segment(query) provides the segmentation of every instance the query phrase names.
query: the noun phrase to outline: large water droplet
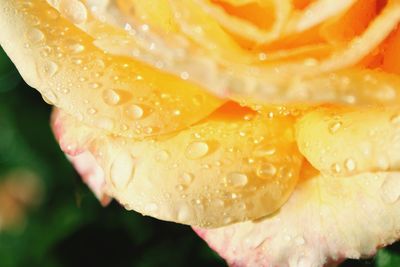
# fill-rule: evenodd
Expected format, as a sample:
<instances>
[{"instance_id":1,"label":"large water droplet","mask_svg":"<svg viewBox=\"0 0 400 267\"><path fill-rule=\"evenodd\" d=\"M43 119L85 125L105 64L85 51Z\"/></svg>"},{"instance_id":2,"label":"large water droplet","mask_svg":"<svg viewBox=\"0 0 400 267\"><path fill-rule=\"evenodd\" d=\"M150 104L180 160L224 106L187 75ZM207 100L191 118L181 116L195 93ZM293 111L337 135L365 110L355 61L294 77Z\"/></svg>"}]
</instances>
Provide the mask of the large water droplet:
<instances>
[{"instance_id":1,"label":"large water droplet","mask_svg":"<svg viewBox=\"0 0 400 267\"><path fill-rule=\"evenodd\" d=\"M383 201L389 204L391 204L399 200L400 196L400 181L397 176L399 175L397 174L387 174L387 176L381 187L381 197Z\"/></svg>"},{"instance_id":2,"label":"large water droplet","mask_svg":"<svg viewBox=\"0 0 400 267\"><path fill-rule=\"evenodd\" d=\"M228 174L227 178L227 182L232 185L235 186L240 187L244 186L248 183L248 179L247 175L242 173L237 172L233 172L229 174Z\"/></svg>"},{"instance_id":3,"label":"large water droplet","mask_svg":"<svg viewBox=\"0 0 400 267\"><path fill-rule=\"evenodd\" d=\"M335 173L340 173L342 169L341 170L341 166L337 163L335 163L331 165L331 171Z\"/></svg>"},{"instance_id":4,"label":"large water droplet","mask_svg":"<svg viewBox=\"0 0 400 267\"><path fill-rule=\"evenodd\" d=\"M149 203L147 204L146 204L144 208L146 213L148 213L152 214L157 211L158 211L159 208L157 204L155 203Z\"/></svg>"},{"instance_id":5,"label":"large water droplet","mask_svg":"<svg viewBox=\"0 0 400 267\"><path fill-rule=\"evenodd\" d=\"M134 176L135 172L134 159L131 155L130 153L121 151L118 155L112 164L110 168L110 177L111 181L115 188L120 189L120 190L126 188L126 186L130 183Z\"/></svg>"},{"instance_id":6,"label":"large water droplet","mask_svg":"<svg viewBox=\"0 0 400 267\"><path fill-rule=\"evenodd\" d=\"M70 51L74 53L79 53L83 52L85 48L82 44L76 43L77 44L73 44L69 46Z\"/></svg>"},{"instance_id":7,"label":"large water droplet","mask_svg":"<svg viewBox=\"0 0 400 267\"><path fill-rule=\"evenodd\" d=\"M194 142L188 145L188 146L186 149L185 154L188 159L198 159L203 157L208 154L209 148L208 144L204 142L198 141L199 142Z\"/></svg>"},{"instance_id":8,"label":"large water droplet","mask_svg":"<svg viewBox=\"0 0 400 267\"><path fill-rule=\"evenodd\" d=\"M169 155L168 151L164 150L160 151L159 151L156 156L156 160L161 162L165 162L166 161L170 158L170 153Z\"/></svg>"},{"instance_id":9,"label":"large water droplet","mask_svg":"<svg viewBox=\"0 0 400 267\"><path fill-rule=\"evenodd\" d=\"M29 41L31 41L33 43L37 43L44 39L45 36L44 35L42 31L36 28L33 28L27 31L26 35Z\"/></svg>"},{"instance_id":10,"label":"large water droplet","mask_svg":"<svg viewBox=\"0 0 400 267\"><path fill-rule=\"evenodd\" d=\"M391 122L392 123L398 125L400 125L400 114L396 114L392 116L390 120Z\"/></svg>"},{"instance_id":11,"label":"large water droplet","mask_svg":"<svg viewBox=\"0 0 400 267\"><path fill-rule=\"evenodd\" d=\"M87 10L85 6L81 1L77 0L61 0L60 5L60 13L72 22L76 24L80 24L86 21L87 19Z\"/></svg>"},{"instance_id":12,"label":"large water droplet","mask_svg":"<svg viewBox=\"0 0 400 267\"><path fill-rule=\"evenodd\" d=\"M329 125L329 130L331 134L333 134L337 132L342 126L342 122L334 122L330 124Z\"/></svg>"},{"instance_id":13,"label":"large water droplet","mask_svg":"<svg viewBox=\"0 0 400 267\"><path fill-rule=\"evenodd\" d=\"M188 185L191 184L194 178L194 175L190 173L186 172L184 172L181 176L182 181L186 184Z\"/></svg>"},{"instance_id":14,"label":"large water droplet","mask_svg":"<svg viewBox=\"0 0 400 267\"><path fill-rule=\"evenodd\" d=\"M54 76L57 72L58 70L58 66L55 62L51 61L45 61L43 65L43 71L44 75L50 78Z\"/></svg>"},{"instance_id":15,"label":"large water droplet","mask_svg":"<svg viewBox=\"0 0 400 267\"><path fill-rule=\"evenodd\" d=\"M177 212L177 220L180 222L186 222L191 219L192 215L192 211L190 207L190 206L185 203L181 203L183 204L178 205Z\"/></svg>"},{"instance_id":16,"label":"large water droplet","mask_svg":"<svg viewBox=\"0 0 400 267\"><path fill-rule=\"evenodd\" d=\"M345 160L344 164L347 170L351 172L355 170L356 168L356 162L351 158L349 158Z\"/></svg>"},{"instance_id":17,"label":"large water droplet","mask_svg":"<svg viewBox=\"0 0 400 267\"><path fill-rule=\"evenodd\" d=\"M269 179L273 178L276 174L277 172L277 168L271 163L263 163L257 170L257 176L263 179Z\"/></svg>"},{"instance_id":18,"label":"large water droplet","mask_svg":"<svg viewBox=\"0 0 400 267\"><path fill-rule=\"evenodd\" d=\"M119 94L114 90L110 89L108 89L103 91L103 99L106 104L111 105L118 105L120 102L121 98Z\"/></svg>"},{"instance_id":19,"label":"large water droplet","mask_svg":"<svg viewBox=\"0 0 400 267\"><path fill-rule=\"evenodd\" d=\"M129 117L135 120L142 118L144 113L143 109L140 106L133 104L126 108L126 112Z\"/></svg>"}]
</instances>

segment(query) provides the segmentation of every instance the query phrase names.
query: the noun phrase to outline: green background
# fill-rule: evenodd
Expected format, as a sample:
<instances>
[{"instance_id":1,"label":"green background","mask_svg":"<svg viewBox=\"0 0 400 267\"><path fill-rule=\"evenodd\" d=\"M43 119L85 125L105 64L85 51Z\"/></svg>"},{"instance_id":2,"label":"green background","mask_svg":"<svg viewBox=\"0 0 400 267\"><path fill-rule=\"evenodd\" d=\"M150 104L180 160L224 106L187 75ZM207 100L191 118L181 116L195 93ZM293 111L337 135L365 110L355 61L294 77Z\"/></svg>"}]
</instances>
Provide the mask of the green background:
<instances>
[{"instance_id":1,"label":"green background","mask_svg":"<svg viewBox=\"0 0 400 267\"><path fill-rule=\"evenodd\" d=\"M134 266L141 267L164 266L227 266L188 226L164 222L140 215L134 212L128 212L114 202L106 208L102 207L83 183L61 152L52 135L49 125L50 106L44 103L39 94L24 83L18 73L4 53L0 49L0 177L13 170L20 168L28 169L38 174L45 186L45 195L41 205L28 213L27 221L23 227L0 233L0 267L38 266L42 267L59 266L108 266L119 267ZM340 266L359 266L400 267L400 246L396 244L380 251L374 259L363 261L346 261Z\"/></svg>"}]
</instances>

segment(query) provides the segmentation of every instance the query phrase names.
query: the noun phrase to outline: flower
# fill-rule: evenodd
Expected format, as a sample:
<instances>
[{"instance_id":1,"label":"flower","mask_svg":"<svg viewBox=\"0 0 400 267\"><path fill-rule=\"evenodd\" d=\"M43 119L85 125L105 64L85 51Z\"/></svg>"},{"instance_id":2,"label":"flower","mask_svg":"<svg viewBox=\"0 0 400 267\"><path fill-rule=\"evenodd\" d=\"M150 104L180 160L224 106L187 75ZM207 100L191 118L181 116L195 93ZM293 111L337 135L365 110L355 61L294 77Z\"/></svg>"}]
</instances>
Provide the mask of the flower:
<instances>
[{"instance_id":1,"label":"flower","mask_svg":"<svg viewBox=\"0 0 400 267\"><path fill-rule=\"evenodd\" d=\"M396 0L301 1L245 0L126 1L70 0L44 1L2 0L0 42L28 83L40 91L46 101L56 106L52 119L53 129L61 147L103 204L114 198L127 208L161 219L188 224L233 266L320 266L335 261L372 255L377 248L396 241L400 227L397 211L400 197L399 162L400 89L399 41L400 2Z\"/></svg>"}]
</instances>

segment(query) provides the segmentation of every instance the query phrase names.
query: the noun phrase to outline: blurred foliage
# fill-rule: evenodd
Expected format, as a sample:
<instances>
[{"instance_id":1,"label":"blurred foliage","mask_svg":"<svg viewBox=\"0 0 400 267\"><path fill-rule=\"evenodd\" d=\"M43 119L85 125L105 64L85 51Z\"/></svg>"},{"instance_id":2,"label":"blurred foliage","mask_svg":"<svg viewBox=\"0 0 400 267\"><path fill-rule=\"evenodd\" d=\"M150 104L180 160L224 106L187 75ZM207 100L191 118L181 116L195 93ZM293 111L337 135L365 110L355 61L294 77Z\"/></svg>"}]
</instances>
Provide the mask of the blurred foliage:
<instances>
[{"instance_id":1,"label":"blurred foliage","mask_svg":"<svg viewBox=\"0 0 400 267\"><path fill-rule=\"evenodd\" d=\"M226 264L200 240L189 227L181 225L159 221L148 217L144 217L134 212L128 212L114 202L106 208L101 207L93 195L81 181L56 144L49 127L50 107L44 103L37 92L25 84L12 64L7 58L3 51L0 51L0 177L13 170L18 169L30 170L42 179L45 186L45 195L40 207L30 212L25 223L14 229L0 233L0 267L38 266L43 267L86 266L140 267L171 266L226 266ZM349 260L340 265L344 267L370 266L383 267L400 267L400 246L396 244L379 251L374 259L363 261Z\"/></svg>"}]
</instances>

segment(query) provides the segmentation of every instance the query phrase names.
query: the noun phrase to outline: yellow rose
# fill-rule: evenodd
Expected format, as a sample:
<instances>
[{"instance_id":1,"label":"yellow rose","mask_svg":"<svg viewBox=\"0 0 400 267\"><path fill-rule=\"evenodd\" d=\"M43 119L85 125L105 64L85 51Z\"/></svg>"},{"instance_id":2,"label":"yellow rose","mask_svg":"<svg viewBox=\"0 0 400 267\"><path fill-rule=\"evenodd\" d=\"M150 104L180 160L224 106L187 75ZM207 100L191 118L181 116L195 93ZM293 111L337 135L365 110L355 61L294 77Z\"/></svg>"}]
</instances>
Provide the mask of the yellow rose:
<instances>
[{"instance_id":1,"label":"yellow rose","mask_svg":"<svg viewBox=\"0 0 400 267\"><path fill-rule=\"evenodd\" d=\"M336 1L278 0L85 0L0 0L0 42L28 83L40 91L47 102L56 106L52 121L54 132L63 150L102 203L106 204L112 196L127 208L161 219L190 225L223 257L233 266L322 266L333 261L372 255L378 247L397 241L400 228L400 175L397 171L400 165L400 62L400 33L397 29L400 19L400 0L358 0Z\"/></svg>"}]
</instances>

